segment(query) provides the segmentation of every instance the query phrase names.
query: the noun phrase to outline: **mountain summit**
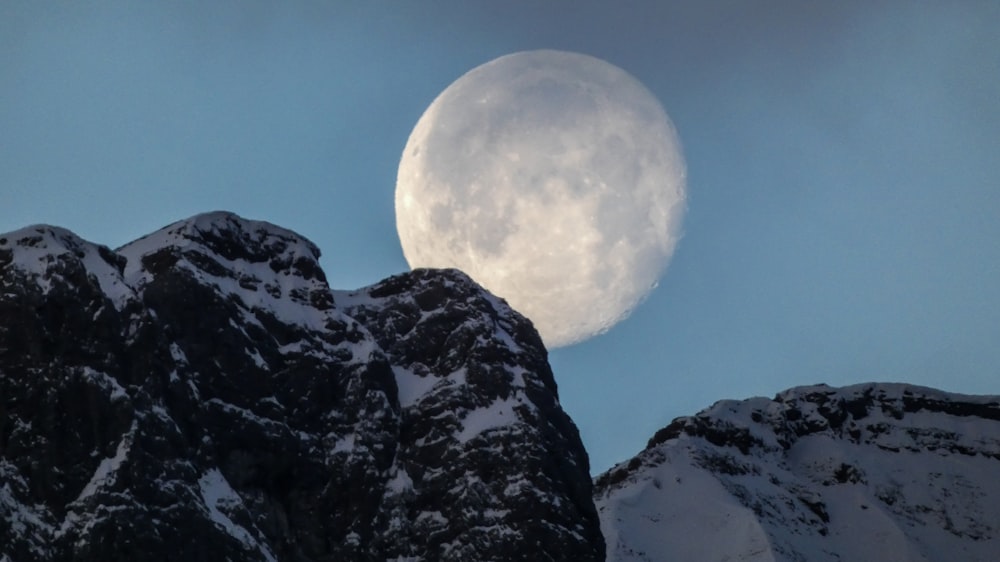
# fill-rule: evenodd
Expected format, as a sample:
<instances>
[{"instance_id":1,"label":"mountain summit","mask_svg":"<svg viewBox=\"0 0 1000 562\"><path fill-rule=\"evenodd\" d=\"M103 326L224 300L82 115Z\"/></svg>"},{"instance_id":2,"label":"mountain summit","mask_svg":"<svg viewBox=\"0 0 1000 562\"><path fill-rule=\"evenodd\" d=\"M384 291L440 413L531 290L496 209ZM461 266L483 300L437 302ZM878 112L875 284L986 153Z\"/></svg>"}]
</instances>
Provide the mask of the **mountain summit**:
<instances>
[{"instance_id":1,"label":"mountain summit","mask_svg":"<svg viewBox=\"0 0 1000 562\"><path fill-rule=\"evenodd\" d=\"M795 388L769 399L723 400L694 416L680 418L655 434L644 451L597 478L595 495L608 545L608 561L741 560L761 562L863 560L898 561L996 561L1000 547L1000 396L962 396L911 385L869 383L837 389L821 385Z\"/></svg>"},{"instance_id":2,"label":"mountain summit","mask_svg":"<svg viewBox=\"0 0 1000 562\"><path fill-rule=\"evenodd\" d=\"M562 409L543 345L529 322L458 271L413 271L350 294L334 292L327 285L314 244L289 230L225 213L209 213L176 223L113 251L56 227L34 226L0 236L0 555L2 562L62 560L600 560L604 554L587 459L575 426Z\"/></svg>"}]
</instances>

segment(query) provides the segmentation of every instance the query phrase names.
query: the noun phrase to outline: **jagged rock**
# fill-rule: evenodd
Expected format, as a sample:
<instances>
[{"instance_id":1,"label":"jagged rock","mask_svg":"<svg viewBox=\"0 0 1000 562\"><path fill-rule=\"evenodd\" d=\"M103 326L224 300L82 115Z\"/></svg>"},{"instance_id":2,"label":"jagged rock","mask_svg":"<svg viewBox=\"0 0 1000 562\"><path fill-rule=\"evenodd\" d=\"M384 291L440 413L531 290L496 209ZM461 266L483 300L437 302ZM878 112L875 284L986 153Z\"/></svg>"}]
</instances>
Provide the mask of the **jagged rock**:
<instances>
[{"instance_id":1,"label":"jagged rock","mask_svg":"<svg viewBox=\"0 0 1000 562\"><path fill-rule=\"evenodd\" d=\"M390 554L411 557L424 550L425 541L456 545L454 549L440 554L458 560L478 559L491 543L524 559L579 560L602 558L592 545L604 544L598 528L584 524L597 518L590 493L589 464L576 428L558 404L556 386L541 340L529 322L456 270L418 270L389 279L359 292L336 295L339 306L369 329L394 366L402 411L401 434L407 436L397 453L392 473L404 485L397 498L389 498L383 516L418 523L400 529ZM515 535L505 533L510 527L522 530ZM542 496L540 489L556 491Z\"/></svg>"},{"instance_id":2,"label":"jagged rock","mask_svg":"<svg viewBox=\"0 0 1000 562\"><path fill-rule=\"evenodd\" d=\"M643 452L596 478L595 495L608 545L608 561L733 559L758 561L889 560L995 560L1000 548L1000 413L1000 396L964 396L911 385L870 383L837 389L822 385L796 388L778 394L774 399L723 400L695 416L679 418L655 434Z\"/></svg>"},{"instance_id":3,"label":"jagged rock","mask_svg":"<svg viewBox=\"0 0 1000 562\"><path fill-rule=\"evenodd\" d=\"M544 350L530 323L456 271L416 271L353 293L335 293L327 286L314 245L291 231L224 213L212 213L176 223L113 252L55 227L31 227L0 236L0 559L4 562L82 560L601 560L605 550L592 500L587 458L574 425L561 409Z\"/></svg>"}]
</instances>

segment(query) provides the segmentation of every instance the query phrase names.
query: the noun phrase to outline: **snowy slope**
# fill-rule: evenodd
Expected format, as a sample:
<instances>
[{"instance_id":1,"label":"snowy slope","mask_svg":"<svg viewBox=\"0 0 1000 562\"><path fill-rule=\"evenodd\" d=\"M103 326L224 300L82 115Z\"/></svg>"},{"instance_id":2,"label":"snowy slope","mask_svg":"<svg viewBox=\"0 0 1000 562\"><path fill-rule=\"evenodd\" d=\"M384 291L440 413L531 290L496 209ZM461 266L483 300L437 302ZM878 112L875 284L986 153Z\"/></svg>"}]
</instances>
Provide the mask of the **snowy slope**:
<instances>
[{"instance_id":1,"label":"snowy slope","mask_svg":"<svg viewBox=\"0 0 1000 562\"><path fill-rule=\"evenodd\" d=\"M972 397L901 384L865 384L838 389L822 386L793 388L774 397L720 402L694 416L677 420L656 434L646 449L629 462L618 465L597 479L595 496L608 546L608 560L751 560L756 561L831 560L998 560L1000 539L1000 396Z\"/></svg>"}]
</instances>

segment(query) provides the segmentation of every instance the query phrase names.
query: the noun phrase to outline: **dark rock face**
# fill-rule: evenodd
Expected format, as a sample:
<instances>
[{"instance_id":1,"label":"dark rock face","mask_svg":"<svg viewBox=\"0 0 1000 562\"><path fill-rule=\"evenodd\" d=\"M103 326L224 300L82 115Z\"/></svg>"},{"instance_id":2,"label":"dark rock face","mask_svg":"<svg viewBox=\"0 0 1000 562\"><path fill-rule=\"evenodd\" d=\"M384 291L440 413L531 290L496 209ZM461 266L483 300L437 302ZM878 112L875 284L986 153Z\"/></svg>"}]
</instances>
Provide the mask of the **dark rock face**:
<instances>
[{"instance_id":1,"label":"dark rock face","mask_svg":"<svg viewBox=\"0 0 1000 562\"><path fill-rule=\"evenodd\" d=\"M402 557L415 556L426 548L425 543L455 544L454 549L439 554L457 560L476 560L494 544L502 543L504 551L517 553L518 558L537 560L580 560L604 557L594 546L604 544L599 528L583 524L597 517L590 494L590 483L579 476L589 474L589 464L575 426L558 405L556 386L537 332L511 309L456 270L419 270L386 280L361 292L337 295L346 312L369 329L396 369L402 408L400 431L404 437L391 472L415 485L392 498L384 514L399 521L414 519L416 524L402 530L390 552ZM504 528L519 528L518 534L495 533ZM542 496L541 489L556 491Z\"/></svg>"},{"instance_id":2,"label":"dark rock face","mask_svg":"<svg viewBox=\"0 0 1000 562\"><path fill-rule=\"evenodd\" d=\"M0 561L59 560L602 560L605 551L591 494L587 459L574 424L559 407L556 388L541 342L530 323L456 271L415 271L350 294L328 289L315 246L291 231L215 212L177 223L113 252L53 227L31 227L0 236Z\"/></svg>"}]
</instances>

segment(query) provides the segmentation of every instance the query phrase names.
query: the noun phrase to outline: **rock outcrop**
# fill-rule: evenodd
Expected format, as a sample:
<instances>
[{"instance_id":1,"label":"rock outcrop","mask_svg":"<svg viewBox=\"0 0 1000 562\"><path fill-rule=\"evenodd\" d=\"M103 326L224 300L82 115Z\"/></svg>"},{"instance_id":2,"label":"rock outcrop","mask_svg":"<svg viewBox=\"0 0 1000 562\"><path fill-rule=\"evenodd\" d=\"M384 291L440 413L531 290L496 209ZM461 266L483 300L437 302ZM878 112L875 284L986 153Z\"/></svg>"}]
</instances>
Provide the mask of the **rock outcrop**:
<instances>
[{"instance_id":1,"label":"rock outcrop","mask_svg":"<svg viewBox=\"0 0 1000 562\"><path fill-rule=\"evenodd\" d=\"M316 246L290 230L224 213L210 213L179 222L114 251L54 227L34 226L0 236L0 558L3 562L83 560L288 561L373 560L602 560L604 553L585 452L574 424L562 410L543 345L529 322L457 271L418 270L355 292L334 292L327 286Z\"/></svg>"}]
</instances>

